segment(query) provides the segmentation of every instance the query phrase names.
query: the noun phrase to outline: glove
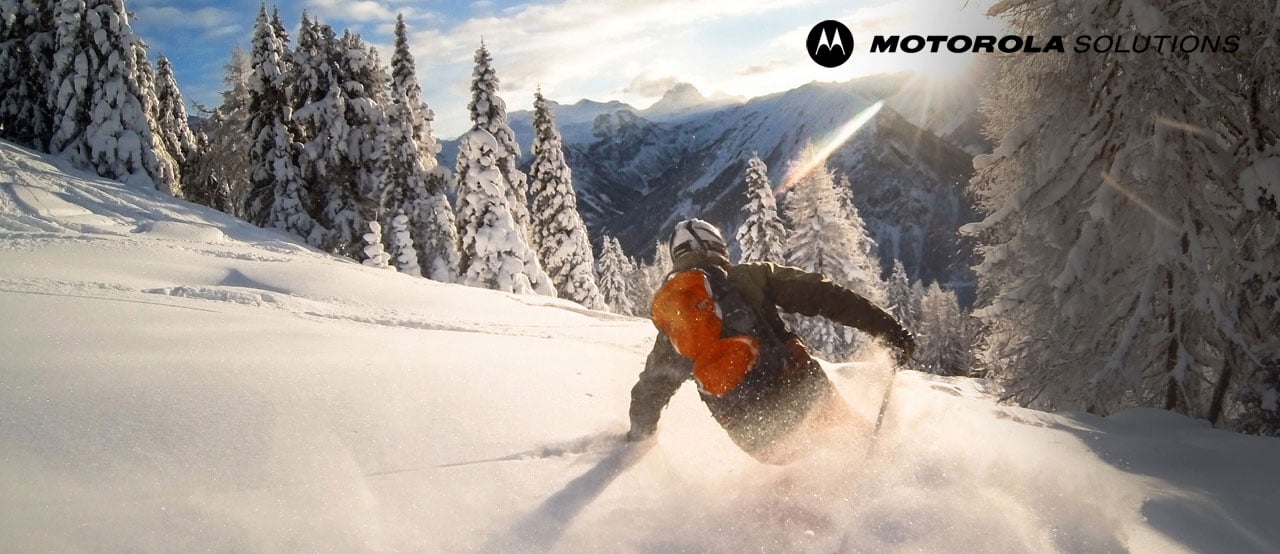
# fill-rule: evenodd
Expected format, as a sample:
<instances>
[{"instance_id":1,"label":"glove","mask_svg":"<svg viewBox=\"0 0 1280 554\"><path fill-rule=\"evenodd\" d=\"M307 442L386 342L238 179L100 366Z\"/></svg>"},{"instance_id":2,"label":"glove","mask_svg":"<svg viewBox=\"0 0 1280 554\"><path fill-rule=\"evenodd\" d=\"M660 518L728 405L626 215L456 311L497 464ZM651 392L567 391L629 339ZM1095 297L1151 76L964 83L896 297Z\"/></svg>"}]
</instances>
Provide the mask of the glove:
<instances>
[{"instance_id":1,"label":"glove","mask_svg":"<svg viewBox=\"0 0 1280 554\"><path fill-rule=\"evenodd\" d=\"M900 333L895 333L888 338L889 343L899 351L895 355L895 362L899 365L904 365L912 359L916 346L914 337L909 330L902 329Z\"/></svg>"}]
</instances>

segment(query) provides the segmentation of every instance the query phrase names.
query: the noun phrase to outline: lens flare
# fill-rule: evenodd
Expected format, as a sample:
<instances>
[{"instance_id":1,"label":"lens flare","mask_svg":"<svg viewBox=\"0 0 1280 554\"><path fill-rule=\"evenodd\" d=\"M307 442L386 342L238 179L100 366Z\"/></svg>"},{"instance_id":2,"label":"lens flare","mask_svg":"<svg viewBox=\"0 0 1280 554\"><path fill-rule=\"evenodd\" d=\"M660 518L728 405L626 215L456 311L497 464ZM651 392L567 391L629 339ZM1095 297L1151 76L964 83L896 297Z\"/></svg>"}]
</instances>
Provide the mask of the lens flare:
<instances>
[{"instance_id":1,"label":"lens flare","mask_svg":"<svg viewBox=\"0 0 1280 554\"><path fill-rule=\"evenodd\" d=\"M802 166L791 172L775 190L775 195L784 193L820 165L824 164L829 156L877 114L884 104L884 100L880 100L860 111L835 134L817 153L814 157L806 161Z\"/></svg>"}]
</instances>

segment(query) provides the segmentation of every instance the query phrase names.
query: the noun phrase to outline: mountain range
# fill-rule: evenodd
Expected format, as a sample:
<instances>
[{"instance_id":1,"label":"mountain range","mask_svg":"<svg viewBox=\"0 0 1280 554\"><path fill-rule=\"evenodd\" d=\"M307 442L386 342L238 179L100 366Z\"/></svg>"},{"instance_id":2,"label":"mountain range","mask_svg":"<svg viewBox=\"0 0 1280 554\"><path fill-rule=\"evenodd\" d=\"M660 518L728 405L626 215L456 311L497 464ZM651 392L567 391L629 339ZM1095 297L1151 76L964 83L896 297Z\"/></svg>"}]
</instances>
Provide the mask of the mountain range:
<instances>
[{"instance_id":1,"label":"mountain range","mask_svg":"<svg viewBox=\"0 0 1280 554\"><path fill-rule=\"evenodd\" d=\"M854 201L878 249L886 275L895 258L901 260L912 278L955 287L964 301L971 299L973 253L955 233L962 224L978 219L965 188L972 173L971 158L991 148L981 131L979 76L939 84L911 72L870 76L840 83L811 83L792 90L747 100L717 94L708 99L690 84L676 85L651 107L642 110L623 103L584 100L568 105L552 104L579 199L579 207L597 245L604 234L617 237L630 255L647 259L675 221L695 216L719 225L730 238L746 216L740 211L746 200L743 174L747 160L756 152L765 162L774 185L782 183L788 165L810 141L822 146L861 111L882 100L885 104L872 119L830 154L827 167L850 178ZM531 111L510 112L509 123L526 153L532 141ZM451 165L457 154L454 141L443 141L442 162Z\"/></svg>"}]
</instances>

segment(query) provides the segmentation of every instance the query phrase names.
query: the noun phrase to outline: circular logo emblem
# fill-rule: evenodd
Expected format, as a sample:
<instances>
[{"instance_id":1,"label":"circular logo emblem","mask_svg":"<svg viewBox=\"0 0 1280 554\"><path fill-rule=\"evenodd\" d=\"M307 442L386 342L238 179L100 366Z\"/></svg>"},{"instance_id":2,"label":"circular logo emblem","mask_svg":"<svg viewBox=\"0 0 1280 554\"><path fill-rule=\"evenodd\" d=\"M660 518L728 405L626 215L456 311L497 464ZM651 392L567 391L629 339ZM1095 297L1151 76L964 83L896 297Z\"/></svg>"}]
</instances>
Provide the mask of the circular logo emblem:
<instances>
[{"instance_id":1,"label":"circular logo emblem","mask_svg":"<svg viewBox=\"0 0 1280 554\"><path fill-rule=\"evenodd\" d=\"M854 41L851 31L843 24L834 20L825 20L814 26L809 33L806 43L808 53L813 61L825 67L832 68L840 66L850 58L854 47Z\"/></svg>"}]
</instances>

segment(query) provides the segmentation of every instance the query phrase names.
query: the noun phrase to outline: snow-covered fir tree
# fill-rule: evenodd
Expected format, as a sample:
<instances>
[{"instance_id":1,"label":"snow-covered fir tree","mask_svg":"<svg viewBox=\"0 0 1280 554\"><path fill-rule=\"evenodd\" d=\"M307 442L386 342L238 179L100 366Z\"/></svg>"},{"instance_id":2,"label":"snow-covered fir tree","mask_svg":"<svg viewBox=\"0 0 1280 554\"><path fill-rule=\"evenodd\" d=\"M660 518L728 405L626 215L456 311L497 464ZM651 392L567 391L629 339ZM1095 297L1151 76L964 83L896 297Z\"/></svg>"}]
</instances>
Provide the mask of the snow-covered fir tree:
<instances>
[{"instance_id":1,"label":"snow-covered fir tree","mask_svg":"<svg viewBox=\"0 0 1280 554\"><path fill-rule=\"evenodd\" d=\"M418 262L417 253L414 245L409 218L402 212L398 212L391 220L390 234L387 240L391 262L399 272L415 276L422 276L422 271Z\"/></svg>"},{"instance_id":2,"label":"snow-covered fir tree","mask_svg":"<svg viewBox=\"0 0 1280 554\"><path fill-rule=\"evenodd\" d=\"M458 220L460 243L460 266L461 280L464 284L517 293L536 293L553 296L555 292L549 278L539 264L536 253L525 241L506 202L508 186L497 164L502 148L496 139L484 129L474 129L460 138L457 166L458 186Z\"/></svg>"},{"instance_id":3,"label":"snow-covered fir tree","mask_svg":"<svg viewBox=\"0 0 1280 554\"><path fill-rule=\"evenodd\" d=\"M322 200L317 219L330 231L330 241L323 247L333 253L358 259L363 248L361 237L369 222L380 217L385 189L386 152L385 121L389 79L376 54L357 34L346 30L339 39L331 28L304 16L292 58L295 92L293 99L295 107L294 118L299 126L304 145L300 161L302 177L314 195Z\"/></svg>"},{"instance_id":4,"label":"snow-covered fir tree","mask_svg":"<svg viewBox=\"0 0 1280 554\"><path fill-rule=\"evenodd\" d=\"M190 128L184 98L178 87L170 61L161 54L156 61L155 86L155 93L157 104L154 110L157 133L166 151L180 169L185 168L187 161L196 147L196 139Z\"/></svg>"},{"instance_id":5,"label":"snow-covered fir tree","mask_svg":"<svg viewBox=\"0 0 1280 554\"><path fill-rule=\"evenodd\" d=\"M1272 37L1248 41L1250 54L1168 52L1154 57L1109 52L1065 57L1014 56L1001 59L986 107L988 133L1000 141L993 154L976 158L973 187L987 218L964 229L982 242L979 315L988 329L983 355L1014 400L1030 405L1108 413L1131 406L1156 406L1224 423L1235 409L1251 410L1233 402L1261 372L1275 372L1280 354L1280 298L1275 285L1280 274L1280 218L1276 218L1277 159L1280 155L1280 72L1274 7L1261 2L1220 4L1091 0L1066 9L1051 0L1014 0L996 7L1018 35L1122 34ZM1269 176L1260 180L1247 178L1252 167Z\"/></svg>"},{"instance_id":6,"label":"snow-covered fir tree","mask_svg":"<svg viewBox=\"0 0 1280 554\"><path fill-rule=\"evenodd\" d=\"M852 206L844 197L849 192L837 189L834 177L823 161L815 159L818 150L811 143L788 167L788 178L794 181L784 197L784 214L790 225L791 233L788 239L787 263L805 270L825 275L835 283L849 288L879 305L884 300L883 286L873 268L879 267L874 260L874 245ZM797 332L822 355L833 361L843 361L862 345L853 330L823 318L806 318L798 316L794 320Z\"/></svg>"},{"instance_id":7,"label":"snow-covered fir tree","mask_svg":"<svg viewBox=\"0 0 1280 554\"><path fill-rule=\"evenodd\" d=\"M302 179L296 164L297 154L294 146L297 133L292 121L292 112L289 100L288 75L283 65L284 46L276 36L275 28L268 19L264 4L259 11L253 37L252 62L253 71L248 80L249 97L250 169L250 189L246 214L250 222L265 227L273 227L302 237L311 245L319 247L329 244L328 231L315 220L313 196Z\"/></svg>"},{"instance_id":8,"label":"snow-covered fir tree","mask_svg":"<svg viewBox=\"0 0 1280 554\"><path fill-rule=\"evenodd\" d=\"M775 197L768 178L767 167L757 154L753 154L752 158L748 161L745 176L748 200L742 211L748 216L739 229L736 236L741 252L740 261L744 263L751 262L766 262L781 263L786 260L786 228L778 211Z\"/></svg>"},{"instance_id":9,"label":"snow-covered fir tree","mask_svg":"<svg viewBox=\"0 0 1280 554\"><path fill-rule=\"evenodd\" d=\"M517 229L523 236L528 237L529 223L529 205L527 176L516 168L522 154L514 134L507 122L506 105L502 98L498 96L499 80L492 66L492 57L483 42L474 55L475 66L471 88L472 97L468 105L473 126L487 131L494 136L500 147L497 165L509 187L505 194L512 213L517 223Z\"/></svg>"},{"instance_id":10,"label":"snow-covered fir tree","mask_svg":"<svg viewBox=\"0 0 1280 554\"><path fill-rule=\"evenodd\" d=\"M332 28L313 20L305 12L301 19L295 47L288 55L289 99L293 109L291 119L301 149L297 156L298 177L310 194L318 203L313 212L318 222L330 231L327 242L318 246L332 252L360 260L364 246L361 238L368 228L368 221L361 215L354 175L347 160L347 140L351 130L346 118L346 92L338 64L343 56L337 37Z\"/></svg>"},{"instance_id":11,"label":"snow-covered fir tree","mask_svg":"<svg viewBox=\"0 0 1280 554\"><path fill-rule=\"evenodd\" d=\"M907 276L905 268L901 261L895 259L890 277L886 284L885 309L907 330L915 332L917 328L919 301L913 294L913 287Z\"/></svg>"},{"instance_id":12,"label":"snow-covered fir tree","mask_svg":"<svg viewBox=\"0 0 1280 554\"><path fill-rule=\"evenodd\" d=\"M422 101L403 16L397 16L395 47L391 65L392 78L385 122L386 160L386 189L384 202L387 213L403 212L407 216L414 245L417 250L415 260L426 269L425 276L436 280L451 282L456 279L458 261L456 220L446 195L447 171L438 167L436 157L439 147L431 132L432 112Z\"/></svg>"},{"instance_id":13,"label":"snow-covered fir tree","mask_svg":"<svg viewBox=\"0 0 1280 554\"><path fill-rule=\"evenodd\" d=\"M169 149L165 135L168 131L162 127L159 120L160 112L160 104L157 88L157 78L147 54L147 45L139 38L135 37L133 52L137 69L136 75L139 86L139 98L151 128L151 149L155 154L159 174L157 178L157 188L179 197L185 196L181 186L181 169L180 162Z\"/></svg>"},{"instance_id":14,"label":"snow-covered fir tree","mask_svg":"<svg viewBox=\"0 0 1280 554\"><path fill-rule=\"evenodd\" d=\"M836 189L843 221L847 230L848 240L852 247L848 254L848 264L850 268L848 282L850 287L878 305L883 305L885 298L885 284L880 277L881 267L877 252L877 246L866 230L865 223L861 217L853 199L854 190L847 175L841 175L838 180Z\"/></svg>"},{"instance_id":15,"label":"snow-covered fir tree","mask_svg":"<svg viewBox=\"0 0 1280 554\"><path fill-rule=\"evenodd\" d=\"M540 91L535 94L533 126L535 135L531 148L533 157L531 169L532 221L533 242L544 268L550 276L559 296L593 309L604 309L605 305L596 281L594 256L586 227L577 209L577 196L572 184L571 172L565 160L559 131L555 128L554 117Z\"/></svg>"},{"instance_id":16,"label":"snow-covered fir tree","mask_svg":"<svg viewBox=\"0 0 1280 554\"><path fill-rule=\"evenodd\" d=\"M223 81L225 88L221 93L221 103L210 113L207 108L196 107L209 115L201 127L205 139L198 148L199 158L185 168L183 180L186 189L194 195L192 199L233 215L244 217L250 174L249 149L244 146L252 142L248 133L250 97L247 81L253 70L249 53L236 45L224 66Z\"/></svg>"},{"instance_id":17,"label":"snow-covered fir tree","mask_svg":"<svg viewBox=\"0 0 1280 554\"><path fill-rule=\"evenodd\" d=\"M420 264L426 277L443 282L454 282L458 277L459 255L456 216L446 194L454 187L452 173L435 158L441 149L432 133L433 112L422 99L414 58L409 49L408 33L402 15L397 17L394 52L391 64L394 115L389 114L389 119L407 121L412 125L412 137L421 173L421 183L417 189L416 204L409 213ZM395 139L389 137L390 153L408 157L411 153Z\"/></svg>"},{"instance_id":18,"label":"snow-covered fir tree","mask_svg":"<svg viewBox=\"0 0 1280 554\"><path fill-rule=\"evenodd\" d=\"M669 249L666 244L660 242L655 245L655 255L650 263L642 263L628 255L623 270L623 274L631 277L628 286L628 292L634 306L634 315L646 317L651 316L652 298L665 282L673 267Z\"/></svg>"},{"instance_id":19,"label":"snow-covered fir tree","mask_svg":"<svg viewBox=\"0 0 1280 554\"><path fill-rule=\"evenodd\" d=\"M27 0L0 0L0 66L0 138L44 151L53 132L53 115L48 90L50 79L50 67L48 61L52 58L55 38L52 2Z\"/></svg>"},{"instance_id":20,"label":"snow-covered fir tree","mask_svg":"<svg viewBox=\"0 0 1280 554\"><path fill-rule=\"evenodd\" d=\"M432 128L434 113L422 98L415 60L410 50L408 34L403 15L399 14L396 21L394 49L391 65L392 88L400 93L405 98L405 104L412 112L411 121L414 131L414 139L423 158L423 168L429 172L433 171L437 165L436 157L441 148L434 137Z\"/></svg>"},{"instance_id":21,"label":"snow-covered fir tree","mask_svg":"<svg viewBox=\"0 0 1280 554\"><path fill-rule=\"evenodd\" d=\"M963 313L953 290L941 288L936 282L927 288L921 303L921 311L917 327L918 347L914 357L924 370L941 375L967 375L972 368L973 335L968 315Z\"/></svg>"},{"instance_id":22,"label":"snow-covered fir tree","mask_svg":"<svg viewBox=\"0 0 1280 554\"><path fill-rule=\"evenodd\" d=\"M611 312L623 315L635 315L636 307L629 290L631 276L626 273L628 262L627 257L617 239L604 235L602 243L602 250L598 260L598 279L599 287L605 303Z\"/></svg>"},{"instance_id":23,"label":"snow-covered fir tree","mask_svg":"<svg viewBox=\"0 0 1280 554\"><path fill-rule=\"evenodd\" d=\"M161 180L162 170L153 145L153 122L147 113L135 50L137 40L130 26L121 0L60 0L55 7L55 24L56 36L49 94L53 102L54 130L49 147L51 152L65 156L73 165L93 171L101 176L145 188L166 188Z\"/></svg>"},{"instance_id":24,"label":"snow-covered fir tree","mask_svg":"<svg viewBox=\"0 0 1280 554\"><path fill-rule=\"evenodd\" d=\"M367 266L376 268L385 269L390 268L391 255L386 252L383 243L383 235L381 225L376 221L368 221L368 231L362 235L362 240L364 244L362 251L363 256L362 263Z\"/></svg>"}]
</instances>

